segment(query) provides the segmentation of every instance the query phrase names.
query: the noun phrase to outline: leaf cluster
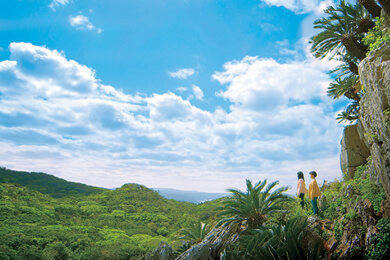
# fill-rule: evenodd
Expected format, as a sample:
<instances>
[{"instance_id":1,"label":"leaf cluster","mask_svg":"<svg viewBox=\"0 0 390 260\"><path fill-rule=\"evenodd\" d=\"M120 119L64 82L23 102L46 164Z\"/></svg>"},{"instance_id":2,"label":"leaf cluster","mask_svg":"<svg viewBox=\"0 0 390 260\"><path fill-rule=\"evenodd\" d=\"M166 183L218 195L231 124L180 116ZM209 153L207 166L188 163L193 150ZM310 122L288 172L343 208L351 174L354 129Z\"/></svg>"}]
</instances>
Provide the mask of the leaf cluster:
<instances>
[{"instance_id":1,"label":"leaf cluster","mask_svg":"<svg viewBox=\"0 0 390 260\"><path fill-rule=\"evenodd\" d=\"M292 199L283 193L288 190L288 187L282 187L270 192L279 183L278 181L271 183L266 187L267 181L260 181L254 185L250 180L246 180L247 191L245 192L235 189L228 189L227 191L231 193L231 197L226 197L221 203L222 205L217 209L220 210L219 216L225 217L216 225L219 226L226 226L232 224L246 225L250 230L264 223L269 216L277 212L284 211L284 207L281 207L282 202Z\"/></svg>"},{"instance_id":2,"label":"leaf cluster","mask_svg":"<svg viewBox=\"0 0 390 260\"><path fill-rule=\"evenodd\" d=\"M382 17L375 22L375 27L369 31L365 37L363 38L363 42L367 45L369 46L369 50L370 52L378 48L384 44L386 43L389 44L390 42L390 32L389 23L384 19L386 18Z\"/></svg>"},{"instance_id":3,"label":"leaf cluster","mask_svg":"<svg viewBox=\"0 0 390 260\"><path fill-rule=\"evenodd\" d=\"M390 219L385 218L381 218L378 222L376 226L378 228L379 232L373 236L370 247L369 248L366 252L366 257L369 259L376 260L389 259L390 257Z\"/></svg>"}]
</instances>

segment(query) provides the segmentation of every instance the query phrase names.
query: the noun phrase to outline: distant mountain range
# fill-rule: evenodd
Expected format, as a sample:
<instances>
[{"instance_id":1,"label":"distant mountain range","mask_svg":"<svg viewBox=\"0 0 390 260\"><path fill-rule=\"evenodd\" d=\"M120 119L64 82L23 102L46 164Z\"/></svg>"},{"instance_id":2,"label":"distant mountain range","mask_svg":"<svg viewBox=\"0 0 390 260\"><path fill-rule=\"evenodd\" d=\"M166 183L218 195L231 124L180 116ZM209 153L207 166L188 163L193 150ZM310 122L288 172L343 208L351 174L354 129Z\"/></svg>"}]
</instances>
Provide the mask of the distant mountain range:
<instances>
[{"instance_id":1,"label":"distant mountain range","mask_svg":"<svg viewBox=\"0 0 390 260\"><path fill-rule=\"evenodd\" d=\"M161 188L151 188L156 191L162 196L168 199L173 199L178 201L182 201L191 202L196 204L216 199L230 195L227 193L210 193L194 191L184 191L175 189Z\"/></svg>"},{"instance_id":2,"label":"distant mountain range","mask_svg":"<svg viewBox=\"0 0 390 260\"><path fill-rule=\"evenodd\" d=\"M39 172L32 172L16 171L0 167L0 183L15 183L39 192L57 198L68 196L80 196L98 193L108 190L108 189L101 188L79 183L67 181L49 174ZM162 196L168 199L173 199L179 201L189 202L197 204L229 195L226 193L209 193L193 191L183 191L174 189L158 188L151 188L156 191Z\"/></svg>"}]
</instances>

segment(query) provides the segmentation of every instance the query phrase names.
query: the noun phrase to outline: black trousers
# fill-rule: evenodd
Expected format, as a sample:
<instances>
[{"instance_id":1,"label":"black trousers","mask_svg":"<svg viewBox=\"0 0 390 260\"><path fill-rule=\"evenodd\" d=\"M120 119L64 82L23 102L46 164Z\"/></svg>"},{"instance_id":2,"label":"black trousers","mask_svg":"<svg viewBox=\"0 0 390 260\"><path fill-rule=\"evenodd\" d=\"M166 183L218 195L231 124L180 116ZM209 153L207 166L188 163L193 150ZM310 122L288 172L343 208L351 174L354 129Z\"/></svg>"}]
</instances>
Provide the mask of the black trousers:
<instances>
[{"instance_id":1,"label":"black trousers","mask_svg":"<svg viewBox=\"0 0 390 260\"><path fill-rule=\"evenodd\" d=\"M304 208L304 196L305 194L304 193L300 193L299 196L299 197L301 200L300 205L301 203L302 208Z\"/></svg>"}]
</instances>

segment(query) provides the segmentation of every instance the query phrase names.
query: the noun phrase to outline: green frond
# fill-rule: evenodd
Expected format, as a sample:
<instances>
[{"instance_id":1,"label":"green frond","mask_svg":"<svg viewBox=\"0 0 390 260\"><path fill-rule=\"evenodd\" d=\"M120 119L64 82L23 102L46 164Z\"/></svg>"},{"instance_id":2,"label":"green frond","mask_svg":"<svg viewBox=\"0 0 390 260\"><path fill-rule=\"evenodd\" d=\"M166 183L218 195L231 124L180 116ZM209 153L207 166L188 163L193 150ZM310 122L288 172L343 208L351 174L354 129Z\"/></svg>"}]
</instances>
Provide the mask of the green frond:
<instances>
[{"instance_id":1,"label":"green frond","mask_svg":"<svg viewBox=\"0 0 390 260\"><path fill-rule=\"evenodd\" d=\"M355 101L344 110L346 111L343 111L337 115L336 119L339 120L339 124L340 123L344 121L352 123L359 118L359 112L360 108L358 102Z\"/></svg>"},{"instance_id":2,"label":"green frond","mask_svg":"<svg viewBox=\"0 0 390 260\"><path fill-rule=\"evenodd\" d=\"M353 5L342 0L339 5L329 7L324 11L328 16L314 21L314 28L322 30L321 32L311 38L311 52L318 58L322 59L326 57L330 59L337 58L338 54L345 55L348 51L352 55L359 58L363 57L359 50L363 36L358 30L362 20L371 19L368 13L361 5ZM353 40L345 41L348 37Z\"/></svg>"},{"instance_id":3,"label":"green frond","mask_svg":"<svg viewBox=\"0 0 390 260\"><path fill-rule=\"evenodd\" d=\"M330 85L327 92L329 97L332 97L333 99L337 99L343 96L347 92L352 89L357 85L359 80L359 76L352 74L348 76L343 78L336 78L336 80L330 84Z\"/></svg>"},{"instance_id":4,"label":"green frond","mask_svg":"<svg viewBox=\"0 0 390 260\"><path fill-rule=\"evenodd\" d=\"M281 194L288 189L288 187L284 187L277 189L271 193L271 190L279 183L278 181L268 184L266 180L260 181L253 186L251 180L246 180L247 192L242 192L235 189L226 190L231 193L231 197L227 197L221 202L221 206L217 208L220 211L218 215L226 218L219 222L219 226L223 223L231 223L233 220L242 223L247 223L249 229L262 224L266 220L265 216L278 211L283 211L277 205L284 201L288 200L287 196Z\"/></svg>"}]
</instances>

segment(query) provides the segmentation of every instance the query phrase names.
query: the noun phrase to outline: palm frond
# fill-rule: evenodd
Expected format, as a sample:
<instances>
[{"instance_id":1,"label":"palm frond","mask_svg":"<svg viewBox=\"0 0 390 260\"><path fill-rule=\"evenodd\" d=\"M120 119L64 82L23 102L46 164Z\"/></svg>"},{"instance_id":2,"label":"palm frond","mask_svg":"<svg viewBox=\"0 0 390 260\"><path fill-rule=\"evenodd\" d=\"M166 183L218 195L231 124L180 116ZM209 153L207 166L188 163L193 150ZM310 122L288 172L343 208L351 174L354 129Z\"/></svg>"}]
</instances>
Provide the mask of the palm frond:
<instances>
[{"instance_id":1,"label":"palm frond","mask_svg":"<svg viewBox=\"0 0 390 260\"><path fill-rule=\"evenodd\" d=\"M339 124L340 123L344 121L347 121L351 123L352 123L359 118L359 112L360 108L358 102L355 101L345 109L346 110L341 112L337 115L336 119L339 120Z\"/></svg>"}]
</instances>

